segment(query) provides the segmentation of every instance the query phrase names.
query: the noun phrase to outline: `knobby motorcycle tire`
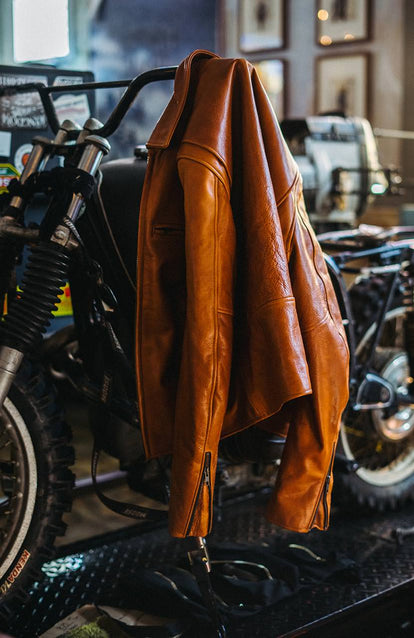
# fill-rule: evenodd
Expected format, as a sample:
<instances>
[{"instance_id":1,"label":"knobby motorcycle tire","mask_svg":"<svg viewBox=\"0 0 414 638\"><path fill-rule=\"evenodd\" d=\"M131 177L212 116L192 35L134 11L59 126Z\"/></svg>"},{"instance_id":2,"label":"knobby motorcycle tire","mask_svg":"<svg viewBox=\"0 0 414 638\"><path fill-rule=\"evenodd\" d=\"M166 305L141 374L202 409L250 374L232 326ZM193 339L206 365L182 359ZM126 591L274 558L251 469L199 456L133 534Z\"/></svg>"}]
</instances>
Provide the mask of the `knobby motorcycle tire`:
<instances>
[{"instance_id":1,"label":"knobby motorcycle tire","mask_svg":"<svg viewBox=\"0 0 414 638\"><path fill-rule=\"evenodd\" d=\"M388 476L385 480L379 480L381 473L375 476L375 465L364 465L363 460L359 471L348 473L338 473L339 493L348 497L362 505L378 511L397 508L407 502L414 499L414 449L413 434L408 438L399 443L385 442L379 434L376 441L380 447L387 444L390 457ZM357 349L361 350L364 341L375 327L385 289L385 283L381 278L375 277L356 284L350 291L350 297L356 323ZM376 437L375 418L379 419L380 411L376 411L377 417L374 411L352 415L348 413L344 414L338 445L338 452L351 460L359 460L357 455L354 456L355 448L353 444L359 445L358 438L352 439L352 435L346 432L353 431L361 437L366 434L366 442L372 441L374 446ZM376 368L379 373L383 373L388 361L404 351L396 348L396 355L392 352L396 344L391 341L376 357ZM386 318L386 325L400 317L403 321L405 310L402 301L401 291L397 291ZM407 450L407 459L406 468L397 462L399 451L404 443ZM413 426L414 411L411 411L410 420ZM392 461L393 445L395 452L395 461ZM381 470L380 463L377 468Z\"/></svg>"},{"instance_id":2,"label":"knobby motorcycle tire","mask_svg":"<svg viewBox=\"0 0 414 638\"><path fill-rule=\"evenodd\" d=\"M74 450L69 444L70 434L57 401L56 391L50 379L40 367L25 360L6 399L1 418L1 427L15 428L20 442L20 464L25 466L28 476L21 475L20 479L24 484L20 496L25 499L20 518L16 519L21 524L8 539L2 538L3 551L0 555L0 625L7 629L7 619L13 611L14 605L27 599L30 586L41 577L41 565L52 557L55 538L65 533L66 525L62 520L63 514L71 509L73 481L74 477L69 467L74 461ZM31 491L31 497L23 493Z\"/></svg>"}]
</instances>

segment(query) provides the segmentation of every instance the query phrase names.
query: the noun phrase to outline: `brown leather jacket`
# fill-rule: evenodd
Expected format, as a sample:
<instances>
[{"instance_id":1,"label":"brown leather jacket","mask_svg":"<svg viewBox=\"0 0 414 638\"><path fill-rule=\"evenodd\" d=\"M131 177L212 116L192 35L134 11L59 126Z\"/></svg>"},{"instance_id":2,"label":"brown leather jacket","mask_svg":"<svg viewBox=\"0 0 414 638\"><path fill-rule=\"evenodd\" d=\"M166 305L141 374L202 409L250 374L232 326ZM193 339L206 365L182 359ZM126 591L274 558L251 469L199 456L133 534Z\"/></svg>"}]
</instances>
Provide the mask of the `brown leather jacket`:
<instances>
[{"instance_id":1,"label":"brown leather jacket","mask_svg":"<svg viewBox=\"0 0 414 638\"><path fill-rule=\"evenodd\" d=\"M215 471L219 439L256 424L287 437L276 486L268 508L268 519L288 529L305 532L314 527L325 529L328 524L332 466L341 413L348 399L348 351L339 311L323 257L306 215L298 169L284 141L271 106L253 67L244 59L222 59L207 51L196 51L183 61L177 72L173 96L148 142L149 161L140 210L138 248L136 360L140 414L147 457L173 454L169 523L172 536L205 536L210 530Z\"/></svg>"}]
</instances>

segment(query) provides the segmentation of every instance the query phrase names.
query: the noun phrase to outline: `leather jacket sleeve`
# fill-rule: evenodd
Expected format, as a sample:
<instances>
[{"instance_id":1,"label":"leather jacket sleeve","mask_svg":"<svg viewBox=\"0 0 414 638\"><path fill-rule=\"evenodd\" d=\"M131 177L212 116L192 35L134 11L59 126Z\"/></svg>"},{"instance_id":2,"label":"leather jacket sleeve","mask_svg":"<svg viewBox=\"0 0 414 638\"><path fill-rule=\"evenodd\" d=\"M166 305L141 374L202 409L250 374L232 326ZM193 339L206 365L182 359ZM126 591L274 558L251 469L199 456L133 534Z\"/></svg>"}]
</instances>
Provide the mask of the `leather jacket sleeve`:
<instances>
[{"instance_id":1,"label":"leather jacket sleeve","mask_svg":"<svg viewBox=\"0 0 414 638\"><path fill-rule=\"evenodd\" d=\"M233 288L235 234L228 194L217 163L210 156L208 165L200 162L200 150L184 144L180 151L177 164L184 195L187 310L183 339L179 380L176 402L170 510L170 530L184 536L205 534L210 531L212 520L212 503L218 446L227 405L227 397L231 367L233 320L231 292ZM226 275L225 283L219 279L224 271ZM188 423L193 423L198 425L189 431Z\"/></svg>"}]
</instances>

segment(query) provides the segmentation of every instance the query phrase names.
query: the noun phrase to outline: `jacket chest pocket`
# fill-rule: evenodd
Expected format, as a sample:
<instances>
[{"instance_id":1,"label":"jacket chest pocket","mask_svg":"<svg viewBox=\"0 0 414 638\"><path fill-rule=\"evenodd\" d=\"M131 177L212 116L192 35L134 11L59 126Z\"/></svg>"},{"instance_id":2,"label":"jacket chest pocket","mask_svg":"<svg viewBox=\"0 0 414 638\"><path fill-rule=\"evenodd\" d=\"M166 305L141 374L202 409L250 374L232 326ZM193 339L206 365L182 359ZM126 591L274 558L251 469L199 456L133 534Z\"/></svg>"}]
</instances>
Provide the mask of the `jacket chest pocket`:
<instances>
[{"instance_id":1,"label":"jacket chest pocket","mask_svg":"<svg viewBox=\"0 0 414 638\"><path fill-rule=\"evenodd\" d=\"M159 238L184 238L184 227L180 225L170 224L163 225L159 225L153 226L152 231L153 236Z\"/></svg>"}]
</instances>

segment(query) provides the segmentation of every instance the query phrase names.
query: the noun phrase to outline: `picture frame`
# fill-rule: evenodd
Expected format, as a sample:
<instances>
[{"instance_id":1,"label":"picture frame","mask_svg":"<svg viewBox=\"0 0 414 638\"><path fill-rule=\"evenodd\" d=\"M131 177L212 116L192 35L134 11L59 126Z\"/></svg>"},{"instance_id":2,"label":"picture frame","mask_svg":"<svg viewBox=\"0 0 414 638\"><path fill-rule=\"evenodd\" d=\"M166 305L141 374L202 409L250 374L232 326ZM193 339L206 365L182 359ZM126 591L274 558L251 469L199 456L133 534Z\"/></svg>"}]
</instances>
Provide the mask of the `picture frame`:
<instances>
[{"instance_id":1,"label":"picture frame","mask_svg":"<svg viewBox=\"0 0 414 638\"><path fill-rule=\"evenodd\" d=\"M369 55L365 53L354 53L350 54L318 57L316 61L315 104L315 113L334 112L343 113L347 116L369 117L369 105L368 101L369 91Z\"/></svg>"},{"instance_id":2,"label":"picture frame","mask_svg":"<svg viewBox=\"0 0 414 638\"><path fill-rule=\"evenodd\" d=\"M278 120L281 122L286 115L286 64L284 60L273 58L271 59L264 59L252 61L270 101Z\"/></svg>"},{"instance_id":3,"label":"picture frame","mask_svg":"<svg viewBox=\"0 0 414 638\"><path fill-rule=\"evenodd\" d=\"M363 41L370 39L370 22L371 4L370 0L316 0L316 41L321 46L327 46L343 44L350 44Z\"/></svg>"},{"instance_id":4,"label":"picture frame","mask_svg":"<svg viewBox=\"0 0 414 638\"><path fill-rule=\"evenodd\" d=\"M265 51L282 49L285 45L285 19L286 15L285 6L285 0L239 0L238 9L239 31L239 50L245 53L260 52Z\"/></svg>"}]
</instances>

